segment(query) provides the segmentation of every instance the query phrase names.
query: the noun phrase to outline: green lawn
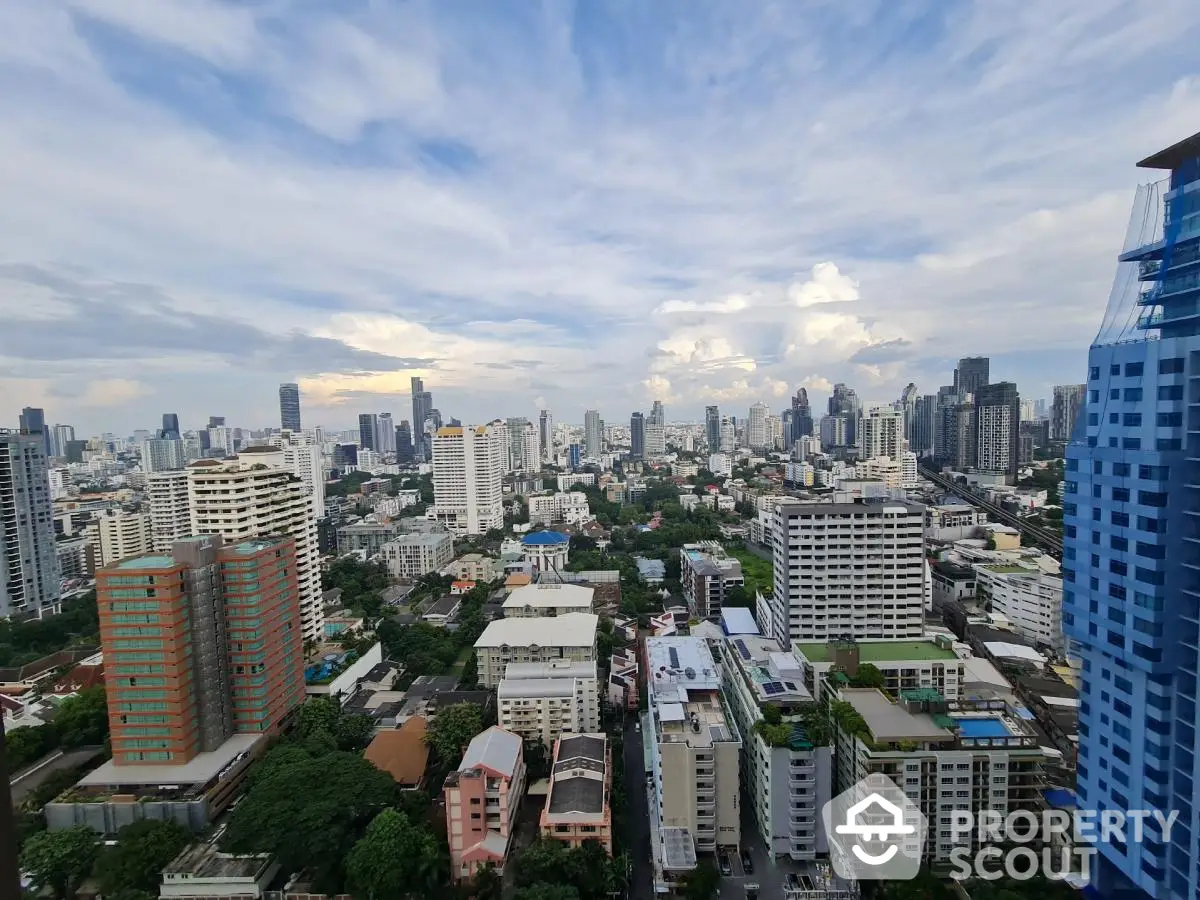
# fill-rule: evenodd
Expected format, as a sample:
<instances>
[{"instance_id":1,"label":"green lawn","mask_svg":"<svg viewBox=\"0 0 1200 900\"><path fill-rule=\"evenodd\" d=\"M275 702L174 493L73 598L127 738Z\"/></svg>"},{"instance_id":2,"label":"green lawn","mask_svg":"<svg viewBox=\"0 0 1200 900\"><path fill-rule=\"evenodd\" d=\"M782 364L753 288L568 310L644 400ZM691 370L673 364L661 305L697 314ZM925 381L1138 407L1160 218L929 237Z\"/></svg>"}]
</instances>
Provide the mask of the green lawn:
<instances>
[{"instance_id":1,"label":"green lawn","mask_svg":"<svg viewBox=\"0 0 1200 900\"><path fill-rule=\"evenodd\" d=\"M756 591L769 592L773 583L773 564L745 549L728 549L729 554L739 560L741 564L747 592L753 597Z\"/></svg>"}]
</instances>

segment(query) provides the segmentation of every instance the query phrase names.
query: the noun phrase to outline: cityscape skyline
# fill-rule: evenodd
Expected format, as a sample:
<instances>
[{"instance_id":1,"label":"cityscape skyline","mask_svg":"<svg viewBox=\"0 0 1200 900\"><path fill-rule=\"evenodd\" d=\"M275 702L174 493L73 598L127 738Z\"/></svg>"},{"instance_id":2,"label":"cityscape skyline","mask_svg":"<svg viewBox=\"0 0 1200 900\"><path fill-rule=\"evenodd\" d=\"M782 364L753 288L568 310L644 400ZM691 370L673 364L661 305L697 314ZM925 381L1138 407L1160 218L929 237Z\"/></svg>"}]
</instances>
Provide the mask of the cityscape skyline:
<instances>
[{"instance_id":1,"label":"cityscape skyline","mask_svg":"<svg viewBox=\"0 0 1200 900\"><path fill-rule=\"evenodd\" d=\"M562 21L496 5L483 18L506 36L499 70L479 48L481 22L438 7L376 5L277 17L265 7L199 3L187 28L165 13L152 27L118 6L13 2L0 11L5 35L42 34L36 45L11 37L0 78L6 158L29 161L1 175L12 209L39 209L39 216L1 219L7 257L0 271L0 418L12 422L21 405L40 406L82 429L131 428L171 408L190 421L217 407L233 421L269 421L271 398L248 387L295 381L306 394L305 418L334 423L350 410L398 408L413 376L438 384L442 406L474 420L544 404L555 410L599 408L613 420L656 399L698 418L707 403L772 404L797 387L849 382L865 397L895 397L907 382L946 384L956 356L980 351L1031 397L1077 380L1113 270L1106 252L1126 225L1126 198L1138 179L1127 160L1190 131L1200 111L1189 52L1197 23L1184 15L1132 42L1120 38L1125 23L1084 2L1069 16L1036 9L1007 23L980 7L951 17L932 4L881 13L877 28L837 27L814 9L782 22L765 7L730 20L716 11L656 9L637 25L608 9ZM1057 327L1031 328L1050 293ZM1087 146L1086 162L1062 165L1062 146ZM820 35L824 51L801 63L794 54ZM730 155L728 133L753 133L756 139ZM910 36L898 51L886 37L889 22ZM1070 56L1074 47L1104 45L1117 52ZM213 78L204 90L190 80L197 64ZM343 65L362 46L370 64ZM731 57L713 47L758 47ZM319 34L329 52L308 52ZM572 35L566 51L550 35Z\"/></svg>"}]
</instances>

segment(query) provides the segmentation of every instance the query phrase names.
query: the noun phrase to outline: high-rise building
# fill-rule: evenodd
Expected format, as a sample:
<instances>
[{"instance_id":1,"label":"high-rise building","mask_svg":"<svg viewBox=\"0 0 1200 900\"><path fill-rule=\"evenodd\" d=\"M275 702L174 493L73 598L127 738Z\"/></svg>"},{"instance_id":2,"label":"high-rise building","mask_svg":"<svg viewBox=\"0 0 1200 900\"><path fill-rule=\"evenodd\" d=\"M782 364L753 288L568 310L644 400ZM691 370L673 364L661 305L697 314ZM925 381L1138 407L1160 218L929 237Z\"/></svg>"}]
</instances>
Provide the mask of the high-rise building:
<instances>
[{"instance_id":1,"label":"high-rise building","mask_svg":"<svg viewBox=\"0 0 1200 900\"><path fill-rule=\"evenodd\" d=\"M789 446L802 437L814 435L814 420L806 388L800 387L792 398L791 408L792 412L792 428L791 435L787 438Z\"/></svg>"},{"instance_id":2,"label":"high-rise building","mask_svg":"<svg viewBox=\"0 0 1200 900\"><path fill-rule=\"evenodd\" d=\"M276 733L286 716L304 700L303 662L294 548L290 538L274 537L222 545L221 537L190 537L174 543L172 553L128 558L97 571L97 595L105 670L113 763L117 766L157 764L178 767L203 752L214 751L236 733Z\"/></svg>"},{"instance_id":3,"label":"high-rise building","mask_svg":"<svg viewBox=\"0 0 1200 900\"><path fill-rule=\"evenodd\" d=\"M52 456L60 458L66 458L68 445L75 440L75 431L72 425L56 424L52 431Z\"/></svg>"},{"instance_id":4,"label":"high-rise building","mask_svg":"<svg viewBox=\"0 0 1200 900\"><path fill-rule=\"evenodd\" d=\"M52 456L51 436L48 431L45 419L44 409L40 408L27 407L22 409L19 418L19 429L22 433L39 435L42 441L43 453L47 458Z\"/></svg>"},{"instance_id":5,"label":"high-rise building","mask_svg":"<svg viewBox=\"0 0 1200 900\"><path fill-rule=\"evenodd\" d=\"M643 414L639 411L631 414L630 424L631 458L637 460L643 459L645 455L645 422Z\"/></svg>"},{"instance_id":6,"label":"high-rise building","mask_svg":"<svg viewBox=\"0 0 1200 900\"><path fill-rule=\"evenodd\" d=\"M1070 384L1053 386L1053 399L1050 417L1050 439L1058 441L1069 441L1072 437L1078 417L1084 405L1086 389L1084 384Z\"/></svg>"},{"instance_id":7,"label":"high-rise building","mask_svg":"<svg viewBox=\"0 0 1200 900\"><path fill-rule=\"evenodd\" d=\"M185 469L156 472L147 476L147 492L149 500L153 549L157 552L169 552L175 542L191 534L190 507L188 497L188 474Z\"/></svg>"},{"instance_id":8,"label":"high-rise building","mask_svg":"<svg viewBox=\"0 0 1200 900\"><path fill-rule=\"evenodd\" d=\"M401 420L400 424L395 427L395 442L397 463L402 465L411 464L414 460L414 450L411 426L407 420Z\"/></svg>"},{"instance_id":9,"label":"high-rise building","mask_svg":"<svg viewBox=\"0 0 1200 900\"><path fill-rule=\"evenodd\" d=\"M918 455L931 453L934 448L934 435L937 406L937 395L924 395L917 398L914 404L914 411L909 430L908 437L910 450Z\"/></svg>"},{"instance_id":10,"label":"high-rise building","mask_svg":"<svg viewBox=\"0 0 1200 900\"><path fill-rule=\"evenodd\" d=\"M902 412L904 419L904 425L903 432L905 439L911 443L911 435L912 423L915 416L915 407L919 394L916 383L909 382L902 392L896 407Z\"/></svg>"},{"instance_id":11,"label":"high-rise building","mask_svg":"<svg viewBox=\"0 0 1200 900\"><path fill-rule=\"evenodd\" d=\"M434 437L433 464L434 510L435 518L456 535L477 535L503 526L502 481L504 462L503 438L501 429L493 425L442 427Z\"/></svg>"},{"instance_id":12,"label":"high-rise building","mask_svg":"<svg viewBox=\"0 0 1200 900\"><path fill-rule=\"evenodd\" d=\"M769 413L769 408L763 402L756 402L750 406L746 429L746 440L751 449L760 452L768 448L766 426L766 418Z\"/></svg>"},{"instance_id":13,"label":"high-rise building","mask_svg":"<svg viewBox=\"0 0 1200 900\"><path fill-rule=\"evenodd\" d=\"M302 433L284 431L272 438L272 444L268 447L259 446L244 449L239 455L243 459L288 471L297 477L312 502L312 513L315 518L321 518L324 514L325 486L325 473L323 469L321 449L312 438Z\"/></svg>"},{"instance_id":14,"label":"high-rise building","mask_svg":"<svg viewBox=\"0 0 1200 900\"><path fill-rule=\"evenodd\" d=\"M1067 640L1075 643L1081 663L1077 789L1080 810L1155 810L1181 813L1169 833L1149 819L1140 840L1095 842L1100 857L1091 865L1093 886L1100 897L1139 896L1176 899L1200 897L1200 832L1197 828L1196 760L1200 755L1197 672L1200 667L1200 497L1200 436L1194 387L1200 374L1200 321L1196 315L1200 230L1196 215L1200 184L1200 137L1199 133L1138 163L1140 167L1170 171L1164 181L1140 187L1105 322L1090 349L1084 424L1074 429L1066 452L1063 533L1063 622Z\"/></svg>"},{"instance_id":15,"label":"high-rise building","mask_svg":"<svg viewBox=\"0 0 1200 900\"><path fill-rule=\"evenodd\" d=\"M284 383L279 386L279 397L281 429L299 433L301 429L300 394L298 385L294 383Z\"/></svg>"},{"instance_id":16,"label":"high-rise building","mask_svg":"<svg viewBox=\"0 0 1200 900\"><path fill-rule=\"evenodd\" d=\"M183 442L179 439L159 438L150 438L142 443L141 452L142 470L147 474L158 472L180 469L184 467L185 463Z\"/></svg>"},{"instance_id":17,"label":"high-rise building","mask_svg":"<svg viewBox=\"0 0 1200 900\"><path fill-rule=\"evenodd\" d=\"M834 387L828 402L828 412L830 416L843 416L846 421L846 428L845 446L857 446L859 422L862 414L860 401L855 391L843 383L836 383Z\"/></svg>"},{"instance_id":18,"label":"high-rise building","mask_svg":"<svg viewBox=\"0 0 1200 900\"><path fill-rule=\"evenodd\" d=\"M603 423L597 410L586 410L584 418L585 446L586 455L591 458L599 458L603 451Z\"/></svg>"},{"instance_id":19,"label":"high-rise building","mask_svg":"<svg viewBox=\"0 0 1200 900\"><path fill-rule=\"evenodd\" d=\"M843 448L849 445L848 435L849 431L849 424L847 415L826 415L820 420L819 431L820 442L823 448Z\"/></svg>"},{"instance_id":20,"label":"high-rise building","mask_svg":"<svg viewBox=\"0 0 1200 900\"><path fill-rule=\"evenodd\" d=\"M553 464L555 458L554 449L554 424L552 412L548 409L539 410L538 425L539 458L542 463Z\"/></svg>"},{"instance_id":21,"label":"high-rise building","mask_svg":"<svg viewBox=\"0 0 1200 900\"><path fill-rule=\"evenodd\" d=\"M975 393L975 418L977 431L975 467L982 472L1006 476L1011 483L1015 483L1019 462L1019 446L1020 404L1016 385L1010 381L979 386Z\"/></svg>"},{"instance_id":22,"label":"high-rise building","mask_svg":"<svg viewBox=\"0 0 1200 900\"><path fill-rule=\"evenodd\" d=\"M394 454L396 449L395 427L391 413L386 412L380 412L377 417L375 424L375 442L374 449L381 454Z\"/></svg>"},{"instance_id":23,"label":"high-rise building","mask_svg":"<svg viewBox=\"0 0 1200 900\"><path fill-rule=\"evenodd\" d=\"M665 426L665 408L661 400L654 400L652 404L652 408L646 423Z\"/></svg>"},{"instance_id":24,"label":"high-rise building","mask_svg":"<svg viewBox=\"0 0 1200 900\"><path fill-rule=\"evenodd\" d=\"M189 468L189 503L192 535L221 534L228 542L241 542L272 535L286 535L294 539L302 634L302 639L320 640L323 636L323 617L317 525L311 500L304 485L288 469L264 467L259 463L239 460L225 462L199 461Z\"/></svg>"},{"instance_id":25,"label":"high-rise building","mask_svg":"<svg viewBox=\"0 0 1200 900\"><path fill-rule=\"evenodd\" d=\"M735 425L730 417L722 417L719 428L719 435L718 450L722 453L731 453L737 448L737 438Z\"/></svg>"},{"instance_id":26,"label":"high-rise building","mask_svg":"<svg viewBox=\"0 0 1200 900\"><path fill-rule=\"evenodd\" d=\"M162 424L158 437L171 440L181 440L182 436L179 424L178 414L174 413L164 413L162 416Z\"/></svg>"},{"instance_id":27,"label":"high-rise building","mask_svg":"<svg viewBox=\"0 0 1200 900\"><path fill-rule=\"evenodd\" d=\"M665 426L647 421L644 425L644 455L648 458L660 457L666 453L666 443Z\"/></svg>"},{"instance_id":28,"label":"high-rise building","mask_svg":"<svg viewBox=\"0 0 1200 900\"><path fill-rule=\"evenodd\" d=\"M961 472L975 467L977 460L976 443L978 436L975 414L976 410L973 400L960 402L955 395L950 395L938 406L935 427L935 455L941 463Z\"/></svg>"},{"instance_id":29,"label":"high-rise building","mask_svg":"<svg viewBox=\"0 0 1200 900\"><path fill-rule=\"evenodd\" d=\"M23 616L39 617L57 610L60 598L61 578L55 543L51 492L43 434L0 429L0 618Z\"/></svg>"},{"instance_id":30,"label":"high-rise building","mask_svg":"<svg viewBox=\"0 0 1200 900\"><path fill-rule=\"evenodd\" d=\"M138 513L119 510L110 510L97 518L101 565L108 565L128 557L143 555L153 550L152 522L150 513Z\"/></svg>"},{"instance_id":31,"label":"high-rise building","mask_svg":"<svg viewBox=\"0 0 1200 900\"><path fill-rule=\"evenodd\" d=\"M705 417L706 439L710 453L721 452L721 418L718 406L711 405L706 407Z\"/></svg>"},{"instance_id":32,"label":"high-rise building","mask_svg":"<svg viewBox=\"0 0 1200 900\"><path fill-rule=\"evenodd\" d=\"M359 431L359 448L377 450L376 442L378 431L377 415L372 413L363 413L358 415Z\"/></svg>"},{"instance_id":33,"label":"high-rise building","mask_svg":"<svg viewBox=\"0 0 1200 900\"><path fill-rule=\"evenodd\" d=\"M961 397L974 394L982 387L989 383L990 361L989 357L967 357L960 359L954 374L954 383L955 393Z\"/></svg>"},{"instance_id":34,"label":"high-rise building","mask_svg":"<svg viewBox=\"0 0 1200 900\"><path fill-rule=\"evenodd\" d=\"M873 459L879 457L887 457L898 462L906 448L904 437L904 416L902 411L889 407L875 407L870 410L868 415L862 419L859 440L859 458L864 459Z\"/></svg>"},{"instance_id":35,"label":"high-rise building","mask_svg":"<svg viewBox=\"0 0 1200 900\"><path fill-rule=\"evenodd\" d=\"M505 467L507 472L537 472L540 468L538 453L538 437L536 427L524 417L513 417L506 420L504 428L508 446Z\"/></svg>"},{"instance_id":36,"label":"high-rise building","mask_svg":"<svg viewBox=\"0 0 1200 900\"><path fill-rule=\"evenodd\" d=\"M424 389L423 378L413 377L411 381L412 408L413 412L412 426L414 434L414 455L418 461L426 462L430 460L431 448L430 433L426 429L427 420L433 409L432 394Z\"/></svg>"},{"instance_id":37,"label":"high-rise building","mask_svg":"<svg viewBox=\"0 0 1200 900\"><path fill-rule=\"evenodd\" d=\"M774 510L774 592L758 616L765 631L786 648L796 641L821 641L844 636L860 639L920 639L923 633L923 612L925 588L924 506L892 501L878 504L832 503L782 503Z\"/></svg>"}]
</instances>

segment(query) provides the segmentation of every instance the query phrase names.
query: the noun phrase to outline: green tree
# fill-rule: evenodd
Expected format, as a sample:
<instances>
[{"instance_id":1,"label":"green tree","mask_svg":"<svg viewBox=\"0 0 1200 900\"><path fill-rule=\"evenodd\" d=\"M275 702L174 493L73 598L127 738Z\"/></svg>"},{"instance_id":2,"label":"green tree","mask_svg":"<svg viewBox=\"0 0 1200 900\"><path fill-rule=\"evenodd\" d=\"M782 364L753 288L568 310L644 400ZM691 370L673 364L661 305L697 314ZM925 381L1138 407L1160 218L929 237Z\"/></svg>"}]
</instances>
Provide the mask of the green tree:
<instances>
[{"instance_id":1,"label":"green tree","mask_svg":"<svg viewBox=\"0 0 1200 900\"><path fill-rule=\"evenodd\" d=\"M363 837L354 844L347 861L347 887L355 896L368 900L390 900L394 898L431 895L426 893L427 884L422 884L421 862L427 859L437 859L441 854L432 833L414 825L401 813L393 809L385 809L372 820Z\"/></svg>"},{"instance_id":2,"label":"green tree","mask_svg":"<svg viewBox=\"0 0 1200 900\"><path fill-rule=\"evenodd\" d=\"M63 900L73 894L90 872L97 853L97 835L85 825L67 829L41 832L28 838L22 851L20 859L22 868L28 872L36 890L40 891L49 889L57 900Z\"/></svg>"},{"instance_id":3,"label":"green tree","mask_svg":"<svg viewBox=\"0 0 1200 900\"><path fill-rule=\"evenodd\" d=\"M715 898L720 881L720 873L712 862L706 859L701 861L693 870L685 875L682 880L683 896L690 900L711 900Z\"/></svg>"},{"instance_id":4,"label":"green tree","mask_svg":"<svg viewBox=\"0 0 1200 900\"><path fill-rule=\"evenodd\" d=\"M851 684L857 688L872 688L885 689L886 680L881 670L871 663L862 663L851 680Z\"/></svg>"},{"instance_id":5,"label":"green tree","mask_svg":"<svg viewBox=\"0 0 1200 900\"><path fill-rule=\"evenodd\" d=\"M54 724L58 732L61 745L66 748L102 744L107 739L109 730L105 690L103 685L84 689L77 694L66 699L60 704L54 718Z\"/></svg>"},{"instance_id":6,"label":"green tree","mask_svg":"<svg viewBox=\"0 0 1200 900\"><path fill-rule=\"evenodd\" d=\"M58 729L55 725L49 723L44 725L25 727L9 731L5 735L8 763L11 771L16 772L34 763L57 748L59 743Z\"/></svg>"},{"instance_id":7,"label":"green tree","mask_svg":"<svg viewBox=\"0 0 1200 900\"><path fill-rule=\"evenodd\" d=\"M116 845L104 848L97 860L93 873L106 897L124 890L140 890L156 893L159 886L161 870L192 841L188 830L174 822L147 819L127 825L118 832Z\"/></svg>"},{"instance_id":8,"label":"green tree","mask_svg":"<svg viewBox=\"0 0 1200 900\"><path fill-rule=\"evenodd\" d=\"M426 741L442 766L454 766L460 761L464 750L473 738L483 730L483 715L480 706L473 703L465 702L452 705L440 711L428 726Z\"/></svg>"},{"instance_id":9,"label":"green tree","mask_svg":"<svg viewBox=\"0 0 1200 900\"><path fill-rule=\"evenodd\" d=\"M384 808L395 803L397 790L393 779L357 754L335 751L315 755L298 746L281 745L270 751L251 780L250 787L231 815L221 841L222 850L237 853L272 853L285 871L311 871L319 891L335 892L342 887L344 860L367 824Z\"/></svg>"},{"instance_id":10,"label":"green tree","mask_svg":"<svg viewBox=\"0 0 1200 900\"><path fill-rule=\"evenodd\" d=\"M519 889L516 894L516 900L580 900L580 893L573 885L539 882Z\"/></svg>"},{"instance_id":11,"label":"green tree","mask_svg":"<svg viewBox=\"0 0 1200 900\"><path fill-rule=\"evenodd\" d=\"M755 602L755 598L747 590L744 586L738 585L733 585L726 589L726 595L723 604L724 607L752 607Z\"/></svg>"},{"instance_id":12,"label":"green tree","mask_svg":"<svg viewBox=\"0 0 1200 900\"><path fill-rule=\"evenodd\" d=\"M483 868L477 870L471 882L470 896L477 900L501 900L503 884L503 880L497 873L494 867L489 864Z\"/></svg>"}]
</instances>

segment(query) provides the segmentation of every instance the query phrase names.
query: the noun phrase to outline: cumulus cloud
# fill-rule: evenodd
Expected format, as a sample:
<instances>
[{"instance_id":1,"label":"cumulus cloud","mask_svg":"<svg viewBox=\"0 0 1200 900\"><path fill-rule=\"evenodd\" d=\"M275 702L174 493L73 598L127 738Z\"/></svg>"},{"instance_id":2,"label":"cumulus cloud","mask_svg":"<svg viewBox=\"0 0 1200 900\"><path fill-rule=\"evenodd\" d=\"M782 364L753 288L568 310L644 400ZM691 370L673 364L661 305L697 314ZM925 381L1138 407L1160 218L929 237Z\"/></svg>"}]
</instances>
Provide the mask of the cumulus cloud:
<instances>
[{"instance_id":1,"label":"cumulus cloud","mask_svg":"<svg viewBox=\"0 0 1200 900\"><path fill-rule=\"evenodd\" d=\"M789 286L787 292L788 299L797 307L802 309L820 304L850 302L857 300L859 296L857 282L840 272L838 266L832 262L822 262L812 267L811 276L807 281L794 283Z\"/></svg>"},{"instance_id":2,"label":"cumulus cloud","mask_svg":"<svg viewBox=\"0 0 1200 900\"><path fill-rule=\"evenodd\" d=\"M660 314L693 313L706 313L729 314L740 312L750 307L751 299L745 295L737 294L731 294L721 299L710 302L673 299L666 301L657 308L656 312Z\"/></svg>"}]
</instances>

